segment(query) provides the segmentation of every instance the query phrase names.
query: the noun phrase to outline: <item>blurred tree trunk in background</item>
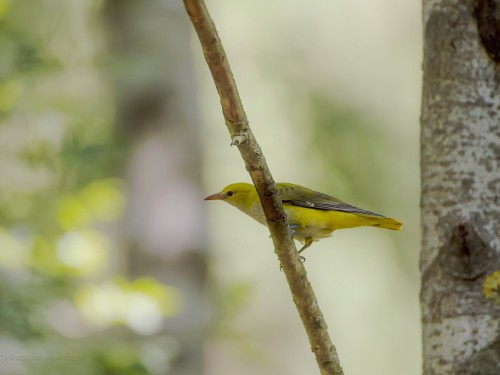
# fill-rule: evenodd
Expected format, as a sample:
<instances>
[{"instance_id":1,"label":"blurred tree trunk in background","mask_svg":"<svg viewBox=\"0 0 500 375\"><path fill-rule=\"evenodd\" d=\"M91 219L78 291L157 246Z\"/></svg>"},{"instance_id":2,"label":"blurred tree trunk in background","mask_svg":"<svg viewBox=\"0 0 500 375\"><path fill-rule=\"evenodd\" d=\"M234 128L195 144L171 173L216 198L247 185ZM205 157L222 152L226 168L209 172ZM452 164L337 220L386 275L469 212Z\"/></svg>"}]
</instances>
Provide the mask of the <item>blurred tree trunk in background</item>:
<instances>
[{"instance_id":1,"label":"blurred tree trunk in background","mask_svg":"<svg viewBox=\"0 0 500 375\"><path fill-rule=\"evenodd\" d=\"M110 65L115 75L118 99L118 123L130 142L131 150L128 167L129 205L126 221L126 247L130 250L128 269L132 277L150 275L179 289L183 299L183 310L178 316L166 321L164 331L177 340L178 356L173 362L169 374L198 374L202 372L202 327L204 311L205 254L203 250L205 233L203 225L202 194L200 190L200 144L197 111L192 104L195 100L194 83L190 52L190 30L181 2L164 1L108 0L105 11L109 27L111 54L115 54L122 65Z\"/></svg>"},{"instance_id":2,"label":"blurred tree trunk in background","mask_svg":"<svg viewBox=\"0 0 500 375\"><path fill-rule=\"evenodd\" d=\"M421 300L423 328L424 375L439 374L487 375L500 374L500 309L498 303L498 274L494 272L500 268L500 72L498 61L499 19L495 20L494 1L428 1L423 2L424 28L425 32L423 94L421 123L421 172L422 184L421 207L423 236L422 241L421 268L422 278ZM500 11L500 2L496 1L496 16ZM497 39L496 48L491 38Z\"/></svg>"}]
</instances>

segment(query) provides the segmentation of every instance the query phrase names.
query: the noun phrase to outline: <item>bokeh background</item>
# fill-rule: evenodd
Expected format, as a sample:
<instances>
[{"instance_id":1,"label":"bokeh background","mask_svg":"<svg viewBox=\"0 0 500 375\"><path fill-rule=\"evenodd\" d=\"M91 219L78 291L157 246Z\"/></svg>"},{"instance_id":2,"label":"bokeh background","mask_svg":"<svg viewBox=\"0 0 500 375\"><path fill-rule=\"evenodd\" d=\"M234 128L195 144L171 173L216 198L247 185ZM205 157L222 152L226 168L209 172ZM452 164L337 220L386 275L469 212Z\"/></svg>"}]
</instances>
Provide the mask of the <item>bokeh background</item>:
<instances>
[{"instance_id":1,"label":"bokeh background","mask_svg":"<svg viewBox=\"0 0 500 375\"><path fill-rule=\"evenodd\" d=\"M226 204L201 200L232 182L250 180L225 128L216 91L180 0L0 0L0 309L0 374L207 374L316 374L317 368L266 229ZM207 4L218 27L252 127L276 180L298 183L335 196L352 204L403 220L402 233L365 228L336 232L332 238L314 244L305 254L307 270L347 375L415 375L421 372L418 291L419 220L418 133L421 51L420 3L390 0L326 1L237 1L211 0Z\"/></svg>"}]
</instances>

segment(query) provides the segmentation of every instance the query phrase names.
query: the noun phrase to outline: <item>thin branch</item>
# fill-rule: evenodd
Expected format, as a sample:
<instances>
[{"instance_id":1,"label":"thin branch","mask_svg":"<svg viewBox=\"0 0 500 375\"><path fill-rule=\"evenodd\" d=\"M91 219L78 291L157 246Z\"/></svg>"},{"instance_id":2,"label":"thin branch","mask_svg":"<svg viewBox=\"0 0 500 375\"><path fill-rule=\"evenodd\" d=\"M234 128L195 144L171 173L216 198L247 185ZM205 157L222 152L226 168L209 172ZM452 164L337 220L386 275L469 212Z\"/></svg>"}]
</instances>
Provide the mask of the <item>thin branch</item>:
<instances>
[{"instance_id":1,"label":"thin branch","mask_svg":"<svg viewBox=\"0 0 500 375\"><path fill-rule=\"evenodd\" d=\"M205 5L203 0L184 0L185 6L197 33L208 65L211 72L220 97L224 117L232 140L231 144L237 146L245 163L246 168L250 175L260 198L277 255L286 278L298 311L308 336L312 350L315 354L321 374L343 375L336 350L329 336L327 326L304 267L300 259L291 235L279 194L262 152L250 129L229 64L215 26Z\"/></svg>"}]
</instances>

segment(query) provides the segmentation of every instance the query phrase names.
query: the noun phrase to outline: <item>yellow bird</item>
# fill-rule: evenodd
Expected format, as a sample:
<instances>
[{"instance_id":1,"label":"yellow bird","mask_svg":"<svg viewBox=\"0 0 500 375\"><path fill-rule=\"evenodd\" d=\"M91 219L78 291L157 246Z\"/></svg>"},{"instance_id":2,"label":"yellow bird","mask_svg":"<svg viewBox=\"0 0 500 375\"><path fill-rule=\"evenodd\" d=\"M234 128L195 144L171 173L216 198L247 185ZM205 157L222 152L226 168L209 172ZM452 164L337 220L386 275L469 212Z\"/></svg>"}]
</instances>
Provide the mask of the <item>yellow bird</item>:
<instances>
[{"instance_id":1,"label":"yellow bird","mask_svg":"<svg viewBox=\"0 0 500 375\"><path fill-rule=\"evenodd\" d=\"M371 226L399 231L402 227L402 223L398 220L386 217L379 214L355 207L328 195L314 191L299 185L288 183L277 183L276 185L281 197L282 201L294 238L305 245L298 252L302 252L315 241L329 237L334 230L364 226ZM208 196L204 200L222 200L232 205L262 224L267 226L264 213L254 185L246 183L235 183L225 187L222 191Z\"/></svg>"}]
</instances>

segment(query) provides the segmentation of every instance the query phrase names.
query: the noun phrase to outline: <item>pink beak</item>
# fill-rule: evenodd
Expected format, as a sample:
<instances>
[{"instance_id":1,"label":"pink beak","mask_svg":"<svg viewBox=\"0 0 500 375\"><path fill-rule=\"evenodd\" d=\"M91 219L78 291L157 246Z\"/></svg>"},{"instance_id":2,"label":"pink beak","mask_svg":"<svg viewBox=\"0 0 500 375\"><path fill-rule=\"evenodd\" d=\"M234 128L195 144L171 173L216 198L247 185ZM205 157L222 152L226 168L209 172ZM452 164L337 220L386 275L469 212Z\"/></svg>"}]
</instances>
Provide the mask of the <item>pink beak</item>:
<instances>
[{"instance_id":1,"label":"pink beak","mask_svg":"<svg viewBox=\"0 0 500 375\"><path fill-rule=\"evenodd\" d=\"M203 200L221 200L223 199L221 194L220 193L216 193L214 194L213 194L209 196L208 196Z\"/></svg>"}]
</instances>

